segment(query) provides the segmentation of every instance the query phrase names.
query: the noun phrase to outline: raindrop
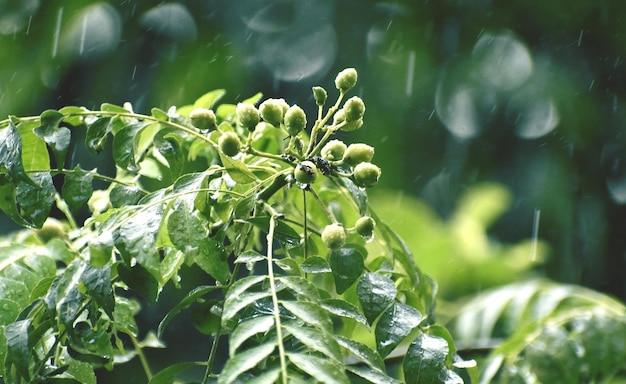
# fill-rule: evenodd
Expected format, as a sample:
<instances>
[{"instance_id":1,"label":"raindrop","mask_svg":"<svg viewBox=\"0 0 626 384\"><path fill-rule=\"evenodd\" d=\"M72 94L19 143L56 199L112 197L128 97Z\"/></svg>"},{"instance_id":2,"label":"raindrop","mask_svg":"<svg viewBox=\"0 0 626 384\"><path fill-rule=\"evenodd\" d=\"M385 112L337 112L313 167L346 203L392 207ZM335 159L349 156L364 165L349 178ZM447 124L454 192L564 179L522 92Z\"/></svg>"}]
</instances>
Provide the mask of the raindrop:
<instances>
[{"instance_id":1,"label":"raindrop","mask_svg":"<svg viewBox=\"0 0 626 384\"><path fill-rule=\"evenodd\" d=\"M167 3L155 7L145 12L141 17L140 21L141 25L154 33L171 39L175 41L187 42L195 40L197 36L197 26L192 16L184 5L177 3Z\"/></svg>"},{"instance_id":2,"label":"raindrop","mask_svg":"<svg viewBox=\"0 0 626 384\"><path fill-rule=\"evenodd\" d=\"M327 73L334 61L337 53L337 38L335 29L329 24L325 24L316 29L310 30L300 30L278 36L274 35L264 35L258 42L258 51L262 61L272 72L277 80L290 82L315 77L320 77Z\"/></svg>"},{"instance_id":3,"label":"raindrop","mask_svg":"<svg viewBox=\"0 0 626 384\"><path fill-rule=\"evenodd\" d=\"M63 15L63 7L60 7L57 13L57 18L53 40L52 55L53 58L56 57L58 50L59 40L61 32L61 28Z\"/></svg>"},{"instance_id":4,"label":"raindrop","mask_svg":"<svg viewBox=\"0 0 626 384\"><path fill-rule=\"evenodd\" d=\"M539 95L533 90L528 88L514 94L508 102L505 113L508 119L514 123L516 136L525 139L534 139L542 137L554 130L559 123L560 119L558 111L553 100L549 97Z\"/></svg>"},{"instance_id":5,"label":"raindrop","mask_svg":"<svg viewBox=\"0 0 626 384\"><path fill-rule=\"evenodd\" d=\"M509 32L495 34L484 32L475 45L472 53L475 65L474 74L478 81L489 85L499 91L507 91L516 88L525 82L531 74L533 69L533 60L527 47Z\"/></svg>"}]
</instances>

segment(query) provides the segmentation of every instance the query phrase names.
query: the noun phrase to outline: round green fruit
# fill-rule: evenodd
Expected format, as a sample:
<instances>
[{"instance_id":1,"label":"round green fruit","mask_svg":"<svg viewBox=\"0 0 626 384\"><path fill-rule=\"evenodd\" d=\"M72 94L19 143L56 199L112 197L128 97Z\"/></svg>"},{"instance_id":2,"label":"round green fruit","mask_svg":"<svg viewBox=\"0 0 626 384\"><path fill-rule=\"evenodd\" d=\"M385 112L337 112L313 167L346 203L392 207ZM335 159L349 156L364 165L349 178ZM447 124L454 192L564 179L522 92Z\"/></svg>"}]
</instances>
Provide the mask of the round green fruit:
<instances>
[{"instance_id":1,"label":"round green fruit","mask_svg":"<svg viewBox=\"0 0 626 384\"><path fill-rule=\"evenodd\" d=\"M374 147L368 145L363 143L353 143L348 146L344 153L343 158L343 162L351 166L355 166L360 163L365 162L371 161L374 155L375 151Z\"/></svg>"},{"instance_id":2,"label":"round green fruit","mask_svg":"<svg viewBox=\"0 0 626 384\"><path fill-rule=\"evenodd\" d=\"M260 115L258 110L253 104L245 103L238 103L236 109L236 115L240 125L252 132L260 121Z\"/></svg>"},{"instance_id":3,"label":"round green fruit","mask_svg":"<svg viewBox=\"0 0 626 384\"><path fill-rule=\"evenodd\" d=\"M222 133L218 140L218 144L221 152L228 156L232 157L236 155L240 152L241 147L241 143L238 136L235 132L230 131Z\"/></svg>"},{"instance_id":4,"label":"round green fruit","mask_svg":"<svg viewBox=\"0 0 626 384\"><path fill-rule=\"evenodd\" d=\"M306 127L307 120L306 115L303 109L296 105L294 105L289 108L285 114L284 119L285 126L288 132L291 136L295 136Z\"/></svg>"},{"instance_id":5,"label":"round green fruit","mask_svg":"<svg viewBox=\"0 0 626 384\"><path fill-rule=\"evenodd\" d=\"M309 161L301 161L296 167L294 171L294 177L297 182L304 184L310 184L312 183L317 179L318 171L316 166L313 162Z\"/></svg>"},{"instance_id":6,"label":"round green fruit","mask_svg":"<svg viewBox=\"0 0 626 384\"><path fill-rule=\"evenodd\" d=\"M342 247L345 243L346 237L346 233L344 228L341 224L337 223L333 223L325 227L321 234L322 241L327 248L331 250L336 250Z\"/></svg>"},{"instance_id":7,"label":"round green fruit","mask_svg":"<svg viewBox=\"0 0 626 384\"><path fill-rule=\"evenodd\" d=\"M275 127L279 127L281 122L283 121L284 113L282 103L277 99L267 99L260 105L259 109L261 116L263 120L275 126Z\"/></svg>"},{"instance_id":8,"label":"round green fruit","mask_svg":"<svg viewBox=\"0 0 626 384\"><path fill-rule=\"evenodd\" d=\"M379 167L371 163L367 162L361 162L355 166L353 176L354 181L357 186L362 187L372 187L377 184L381 174L381 171Z\"/></svg>"},{"instance_id":9,"label":"round green fruit","mask_svg":"<svg viewBox=\"0 0 626 384\"><path fill-rule=\"evenodd\" d=\"M346 121L349 122L358 121L356 120L362 119L365 111L365 105L361 98L354 96L346 101L343 108Z\"/></svg>"},{"instance_id":10,"label":"round green fruit","mask_svg":"<svg viewBox=\"0 0 626 384\"><path fill-rule=\"evenodd\" d=\"M361 236L366 239L370 239L373 237L376 224L375 220L369 216L363 216L358 219L355 224L355 229L357 233Z\"/></svg>"},{"instance_id":11,"label":"round green fruit","mask_svg":"<svg viewBox=\"0 0 626 384\"><path fill-rule=\"evenodd\" d=\"M346 144L340 140L331 140L325 144L321 150L321 154L322 158L328 161L338 161L342 159L347 148Z\"/></svg>"},{"instance_id":12,"label":"round green fruit","mask_svg":"<svg viewBox=\"0 0 626 384\"><path fill-rule=\"evenodd\" d=\"M356 69L352 68L347 68L338 73L335 82L336 88L345 93L356 85L357 79L358 77Z\"/></svg>"},{"instance_id":13,"label":"round green fruit","mask_svg":"<svg viewBox=\"0 0 626 384\"><path fill-rule=\"evenodd\" d=\"M189 119L192 125L197 128L203 130L215 129L217 125L217 121L215 113L212 110L204 108L197 108L192 110L189 116Z\"/></svg>"},{"instance_id":14,"label":"round green fruit","mask_svg":"<svg viewBox=\"0 0 626 384\"><path fill-rule=\"evenodd\" d=\"M324 105L327 98L327 93L325 89L321 87L317 86L316 86L312 88L315 101L318 106L322 106Z\"/></svg>"}]
</instances>

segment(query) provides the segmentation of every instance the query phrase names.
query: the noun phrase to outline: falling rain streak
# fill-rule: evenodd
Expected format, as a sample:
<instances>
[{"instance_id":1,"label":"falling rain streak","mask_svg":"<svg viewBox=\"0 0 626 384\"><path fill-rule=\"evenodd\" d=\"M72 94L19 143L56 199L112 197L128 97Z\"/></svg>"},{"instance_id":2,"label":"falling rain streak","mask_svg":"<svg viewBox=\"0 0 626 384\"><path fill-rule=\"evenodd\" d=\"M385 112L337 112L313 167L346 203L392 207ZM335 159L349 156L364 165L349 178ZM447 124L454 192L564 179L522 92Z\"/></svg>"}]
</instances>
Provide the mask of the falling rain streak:
<instances>
[{"instance_id":1,"label":"falling rain streak","mask_svg":"<svg viewBox=\"0 0 626 384\"><path fill-rule=\"evenodd\" d=\"M63 7L60 7L57 14L57 18L55 30L53 37L52 57L54 58L57 56L60 36L61 32L61 27L63 15Z\"/></svg>"}]
</instances>

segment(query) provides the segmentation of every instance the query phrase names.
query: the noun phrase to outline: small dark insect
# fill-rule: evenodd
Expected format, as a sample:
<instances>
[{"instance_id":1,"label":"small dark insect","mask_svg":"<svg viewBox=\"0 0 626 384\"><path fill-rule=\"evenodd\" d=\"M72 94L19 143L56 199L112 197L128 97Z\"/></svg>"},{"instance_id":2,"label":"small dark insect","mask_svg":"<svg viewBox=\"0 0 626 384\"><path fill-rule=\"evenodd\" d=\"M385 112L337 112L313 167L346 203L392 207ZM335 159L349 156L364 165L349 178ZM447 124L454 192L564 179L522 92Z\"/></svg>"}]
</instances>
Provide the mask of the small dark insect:
<instances>
[{"instance_id":1,"label":"small dark insect","mask_svg":"<svg viewBox=\"0 0 626 384\"><path fill-rule=\"evenodd\" d=\"M282 154L281 157L285 160L292 163L295 163L297 159L293 156L288 154Z\"/></svg>"},{"instance_id":2,"label":"small dark insect","mask_svg":"<svg viewBox=\"0 0 626 384\"><path fill-rule=\"evenodd\" d=\"M318 156L316 156L309 159L308 160L313 162L319 170L323 175L328 176L332 173L333 169L334 169L332 164L326 160Z\"/></svg>"}]
</instances>

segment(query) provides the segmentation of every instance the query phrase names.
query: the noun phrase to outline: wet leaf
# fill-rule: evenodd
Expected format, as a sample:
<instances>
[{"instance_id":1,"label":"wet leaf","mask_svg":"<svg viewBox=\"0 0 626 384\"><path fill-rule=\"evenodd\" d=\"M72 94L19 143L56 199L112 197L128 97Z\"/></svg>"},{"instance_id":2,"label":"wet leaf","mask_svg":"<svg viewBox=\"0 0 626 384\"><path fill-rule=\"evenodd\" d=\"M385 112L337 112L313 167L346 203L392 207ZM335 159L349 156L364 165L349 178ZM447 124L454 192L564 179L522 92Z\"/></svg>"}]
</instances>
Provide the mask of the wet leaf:
<instances>
[{"instance_id":1,"label":"wet leaf","mask_svg":"<svg viewBox=\"0 0 626 384\"><path fill-rule=\"evenodd\" d=\"M10 181L14 183L22 181L35 185L35 183L26 175L22 160L22 139L12 120L10 120L8 126L0 129L0 171L7 173Z\"/></svg>"},{"instance_id":2,"label":"wet leaf","mask_svg":"<svg viewBox=\"0 0 626 384\"><path fill-rule=\"evenodd\" d=\"M117 166L128 171L135 171L139 168L136 163L137 160L134 145L133 139L142 129L146 127L146 123L135 123L125 126L116 133L113 139L113 146L112 150L113 154L113 158Z\"/></svg>"},{"instance_id":3,"label":"wet leaf","mask_svg":"<svg viewBox=\"0 0 626 384\"><path fill-rule=\"evenodd\" d=\"M376 343L377 349L381 356L385 357L394 350L396 346L418 326L424 317L414 308L402 303L396 302L385 310L377 322L375 330Z\"/></svg>"},{"instance_id":4,"label":"wet leaf","mask_svg":"<svg viewBox=\"0 0 626 384\"><path fill-rule=\"evenodd\" d=\"M299 319L310 325L324 330L329 333L332 329L332 323L329 318L327 312L322 309L318 304L312 302L298 301L281 301L281 304L290 312Z\"/></svg>"},{"instance_id":5,"label":"wet leaf","mask_svg":"<svg viewBox=\"0 0 626 384\"><path fill-rule=\"evenodd\" d=\"M234 356L238 348L248 339L256 334L268 332L274 325L274 316L260 316L248 319L238 324L231 334L229 341L229 355Z\"/></svg>"},{"instance_id":6,"label":"wet leaf","mask_svg":"<svg viewBox=\"0 0 626 384\"><path fill-rule=\"evenodd\" d=\"M95 267L88 264L81 275L81 281L88 295L97 302L100 307L112 318L114 309L115 303L111 281L111 275L110 264L102 267Z\"/></svg>"},{"instance_id":7,"label":"wet leaf","mask_svg":"<svg viewBox=\"0 0 626 384\"><path fill-rule=\"evenodd\" d=\"M124 264L119 264L117 270L120 277L128 286L132 290L151 303L155 303L158 297L159 291L159 283L149 271L140 264L135 265L131 268Z\"/></svg>"},{"instance_id":8,"label":"wet leaf","mask_svg":"<svg viewBox=\"0 0 626 384\"><path fill-rule=\"evenodd\" d=\"M93 152L97 153L101 152L104 148L108 135L111 131L111 117L101 117L96 120L92 123L88 125L85 139L87 148Z\"/></svg>"},{"instance_id":9,"label":"wet leaf","mask_svg":"<svg viewBox=\"0 0 626 384\"><path fill-rule=\"evenodd\" d=\"M335 282L337 294L343 294L359 277L363 271L364 267L364 259L360 252L355 248L340 248L342 249L332 251L329 258L330 264Z\"/></svg>"},{"instance_id":10,"label":"wet leaf","mask_svg":"<svg viewBox=\"0 0 626 384\"><path fill-rule=\"evenodd\" d=\"M17 183L16 198L21 211L20 215L29 221L34 227L41 228L45 221L48 217L55 200L54 196L56 192L51 176L49 172L36 172L31 174L31 179L36 185L30 183L22 182Z\"/></svg>"},{"instance_id":11,"label":"wet leaf","mask_svg":"<svg viewBox=\"0 0 626 384\"><path fill-rule=\"evenodd\" d=\"M250 249L243 252L236 258L235 263L244 263L246 264L251 263L255 263L266 259L266 256L263 255L254 250Z\"/></svg>"},{"instance_id":12,"label":"wet leaf","mask_svg":"<svg viewBox=\"0 0 626 384\"><path fill-rule=\"evenodd\" d=\"M274 238L290 246L296 246L300 244L300 234L294 229L283 221L277 219L276 224L274 231ZM251 217L244 220L246 222L254 225L266 233L270 232L269 231L269 224L270 216L260 216L256 217Z\"/></svg>"},{"instance_id":13,"label":"wet leaf","mask_svg":"<svg viewBox=\"0 0 626 384\"><path fill-rule=\"evenodd\" d=\"M248 349L230 358L226 363L218 379L218 384L229 384L235 382L235 379L241 374L255 367L264 359L270 355L275 350L275 343L267 343L262 345Z\"/></svg>"},{"instance_id":14,"label":"wet leaf","mask_svg":"<svg viewBox=\"0 0 626 384\"><path fill-rule=\"evenodd\" d=\"M50 169L50 160L46 144L43 138L36 134L33 128L37 126L37 122L32 122L26 123L22 122L17 126L17 130L21 138L22 151L21 155L23 166L26 171L42 171ZM64 164L60 164L57 168L62 168Z\"/></svg>"},{"instance_id":15,"label":"wet leaf","mask_svg":"<svg viewBox=\"0 0 626 384\"><path fill-rule=\"evenodd\" d=\"M180 363L173 364L163 369L156 374L150 379L149 384L172 384L176 382L175 379L178 374L188 369L202 365L201 363L193 362L184 362Z\"/></svg>"},{"instance_id":16,"label":"wet leaf","mask_svg":"<svg viewBox=\"0 0 626 384\"><path fill-rule=\"evenodd\" d=\"M336 339L339 345L361 361L365 363L371 367L377 370L384 371L385 367L384 361L381 356L377 352L373 350L368 346L360 342L341 336L336 336Z\"/></svg>"},{"instance_id":17,"label":"wet leaf","mask_svg":"<svg viewBox=\"0 0 626 384\"><path fill-rule=\"evenodd\" d=\"M410 345L405 356L403 364L403 369L407 384L412 383L418 384L427 383L431 383L435 384L440 383L439 377L445 369L445 363L448 352L448 343L443 339L438 337L425 334L420 334Z\"/></svg>"},{"instance_id":18,"label":"wet leaf","mask_svg":"<svg viewBox=\"0 0 626 384\"><path fill-rule=\"evenodd\" d=\"M4 334L7 343L6 356L6 365L14 364L19 375L28 381L30 380L29 365L30 346L29 345L29 331L31 327L31 319L25 319L7 325L4 330Z\"/></svg>"},{"instance_id":19,"label":"wet leaf","mask_svg":"<svg viewBox=\"0 0 626 384\"><path fill-rule=\"evenodd\" d=\"M200 242L198 251L195 255L194 260L199 267L219 282L224 283L229 281L231 271L227 260L227 256L221 245L214 239L209 237L208 237L203 237Z\"/></svg>"},{"instance_id":20,"label":"wet leaf","mask_svg":"<svg viewBox=\"0 0 626 384\"><path fill-rule=\"evenodd\" d=\"M226 294L222 316L222 321L223 323L235 316L238 311L244 308L244 307L260 298L268 296L269 292L265 291L248 293L244 298L244 293L257 284L267 279L267 276L259 275L251 276L245 277L234 282Z\"/></svg>"},{"instance_id":21,"label":"wet leaf","mask_svg":"<svg viewBox=\"0 0 626 384\"><path fill-rule=\"evenodd\" d=\"M334 315L346 318L352 319L365 326L370 327L366 318L356 305L344 300L340 299L327 299L320 302L321 307L328 311L330 313Z\"/></svg>"},{"instance_id":22,"label":"wet leaf","mask_svg":"<svg viewBox=\"0 0 626 384\"><path fill-rule=\"evenodd\" d=\"M194 102L194 108L202 108L213 109L218 101L227 93L224 89L217 89L209 92L203 95Z\"/></svg>"},{"instance_id":23,"label":"wet leaf","mask_svg":"<svg viewBox=\"0 0 626 384\"><path fill-rule=\"evenodd\" d=\"M372 324L377 317L389 306L393 303L397 293L397 290L393 280L385 276L374 273L365 273L359 280L357 287L357 294L364 313L369 323Z\"/></svg>"},{"instance_id":24,"label":"wet leaf","mask_svg":"<svg viewBox=\"0 0 626 384\"><path fill-rule=\"evenodd\" d=\"M145 195L138 187L134 186L120 185L116 185L110 190L109 195L109 199L112 206L116 208L126 206L133 205L137 204L140 199Z\"/></svg>"},{"instance_id":25,"label":"wet leaf","mask_svg":"<svg viewBox=\"0 0 626 384\"><path fill-rule=\"evenodd\" d=\"M71 133L69 129L65 127L59 127L59 123L63 120L64 116L63 114L55 110L45 110L40 116L41 126L34 129L35 133L45 140L46 143L54 153L58 168L63 168L67 151L71 140Z\"/></svg>"},{"instance_id":26,"label":"wet leaf","mask_svg":"<svg viewBox=\"0 0 626 384\"><path fill-rule=\"evenodd\" d=\"M345 369L362 378L367 380L367 382L375 384L401 384L401 382L387 375L384 371L376 369L370 367L358 366L349 366Z\"/></svg>"},{"instance_id":27,"label":"wet leaf","mask_svg":"<svg viewBox=\"0 0 626 384\"><path fill-rule=\"evenodd\" d=\"M185 152L183 149L183 141L176 131L168 128L169 129L163 129L154 136L154 145L161 155L167 160L172 178L174 180L178 178L182 173L185 163Z\"/></svg>"},{"instance_id":28,"label":"wet leaf","mask_svg":"<svg viewBox=\"0 0 626 384\"><path fill-rule=\"evenodd\" d=\"M190 306L199 299L203 296L217 289L217 286L198 286L192 290L175 306L166 314L159 324L157 331L157 337L162 338L165 329L171 320L182 311Z\"/></svg>"},{"instance_id":29,"label":"wet leaf","mask_svg":"<svg viewBox=\"0 0 626 384\"><path fill-rule=\"evenodd\" d=\"M200 332L206 335L217 335L221 330L221 319L220 314L221 310L218 304L220 301L211 299L206 301L197 302L191 307L190 314L190 318L194 327Z\"/></svg>"},{"instance_id":30,"label":"wet leaf","mask_svg":"<svg viewBox=\"0 0 626 384\"><path fill-rule=\"evenodd\" d=\"M242 184L248 184L253 182L257 180L256 176L249 170L245 163L239 160L234 159L228 156L224 155L220 153L219 155L223 165L231 178L236 182Z\"/></svg>"},{"instance_id":31,"label":"wet leaf","mask_svg":"<svg viewBox=\"0 0 626 384\"><path fill-rule=\"evenodd\" d=\"M203 242L207 235L208 222L197 215L194 211L193 205L184 199L180 199L174 206L174 208L169 215L167 219L167 230L171 241L179 250L184 251L197 248Z\"/></svg>"},{"instance_id":32,"label":"wet leaf","mask_svg":"<svg viewBox=\"0 0 626 384\"><path fill-rule=\"evenodd\" d=\"M311 256L306 259L301 265L301 269L306 273L312 274L316 274L327 273L332 272L331 268L328 262L324 258L317 256Z\"/></svg>"},{"instance_id":33,"label":"wet leaf","mask_svg":"<svg viewBox=\"0 0 626 384\"><path fill-rule=\"evenodd\" d=\"M93 174L82 169L77 165L72 172L65 175L64 183L62 189L62 197L73 212L83 207L89 200L93 192Z\"/></svg>"},{"instance_id":34,"label":"wet leaf","mask_svg":"<svg viewBox=\"0 0 626 384\"><path fill-rule=\"evenodd\" d=\"M140 264L158 280L161 278L160 271L160 261L156 246L156 234L159 228L162 217L162 209L160 205L150 206L148 204L147 208L139 208L133 207L127 219L123 220L121 226L115 231L114 236L115 245L124 259L127 265L131 265L133 260Z\"/></svg>"},{"instance_id":35,"label":"wet leaf","mask_svg":"<svg viewBox=\"0 0 626 384\"><path fill-rule=\"evenodd\" d=\"M292 352L287 354L290 361L300 369L305 372L317 381L323 382L340 384L344 383L347 384L350 382L344 371L336 363L331 360L314 356L312 355Z\"/></svg>"}]
</instances>

